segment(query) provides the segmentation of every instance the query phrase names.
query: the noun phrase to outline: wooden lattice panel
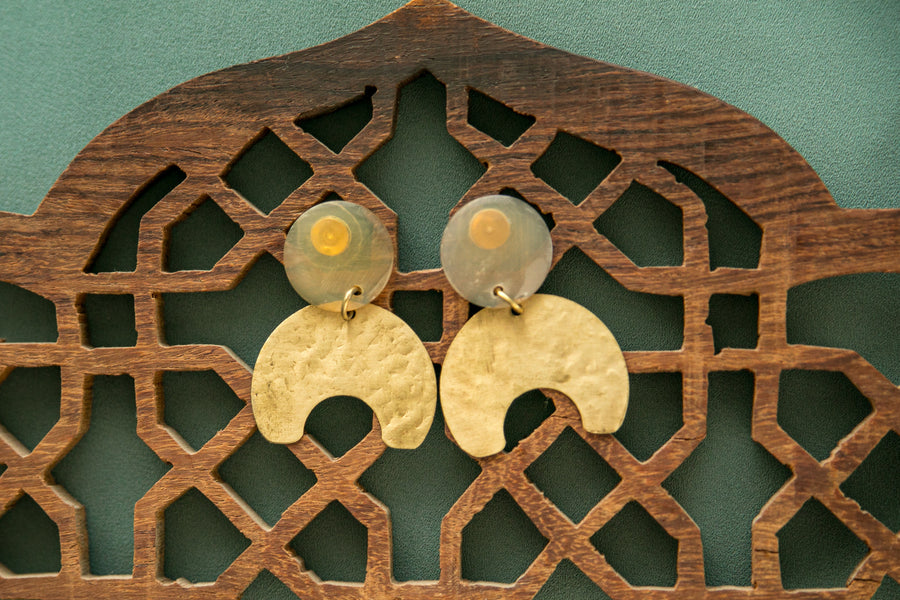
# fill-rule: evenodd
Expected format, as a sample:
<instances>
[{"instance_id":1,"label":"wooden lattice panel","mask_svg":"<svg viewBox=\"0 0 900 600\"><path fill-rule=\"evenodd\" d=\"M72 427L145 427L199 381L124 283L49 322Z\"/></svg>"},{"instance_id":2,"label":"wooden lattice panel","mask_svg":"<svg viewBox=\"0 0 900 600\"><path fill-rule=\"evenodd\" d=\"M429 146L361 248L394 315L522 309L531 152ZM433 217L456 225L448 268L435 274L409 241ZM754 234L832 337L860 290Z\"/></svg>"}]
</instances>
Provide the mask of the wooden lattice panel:
<instances>
[{"instance_id":1,"label":"wooden lattice panel","mask_svg":"<svg viewBox=\"0 0 900 600\"><path fill-rule=\"evenodd\" d=\"M840 210L814 172L790 146L754 118L712 97L671 81L560 52L506 32L439 0L421 0L352 35L319 47L206 75L182 84L129 113L91 142L67 168L33 217L0 214L0 279L46 298L55 306L59 336L55 343L0 343L0 378L16 367L60 366L62 382L61 418L32 452L0 430L0 510L6 511L27 493L60 528L61 573L21 577L0 569L0 597L235 598L266 568L302 598L532 598L564 559L569 559L612 598L789 597L781 583L777 533L811 497L817 499L871 549L844 589L794 591L790 597L869 598L886 574L900 582L900 539L838 488L891 430L900 434L900 392L883 374L850 350L787 344L786 305L790 287L839 274L900 271L900 210ZM355 482L385 452L378 427L342 457L335 460L308 436L288 448L318 479L270 528L215 472L254 432L248 366L226 347L166 343L163 294L231 290L266 252L281 261L285 231L301 212L332 194L373 209L396 239L397 217L360 179L360 168L391 139L400 90L427 72L446 88L448 131L485 169L459 202L511 188L553 220L554 263L575 247L629 291L671 297L683 301L683 342L678 349L625 352L630 373L678 372L683 376L683 427L651 457L641 463L613 436L587 434L569 400L550 391L557 411L512 451L480 460L481 473L445 516L441 532L441 580L398 584L392 578L391 520L386 509ZM753 524L753 587L707 589L700 529L661 484L704 438L709 372L748 370L755 376L753 436L794 475L765 506ZM89 428L91 376L127 373L135 379L139 437L171 468L135 506L134 570L131 577L90 577L83 508L49 474ZM791 368L842 372L869 400L874 410L820 463L781 428L776 420L780 374ZM162 511L193 487L206 496L251 543L212 585L193 586L164 578L161 555ZM460 557L463 527L504 488L549 542L518 581L508 586L462 580ZM588 539L631 501L637 502L678 542L677 583L671 588L633 588L610 565ZM669 266L638 266L594 224L635 182L647 187L679 210L683 220L683 262ZM575 525L528 478L524 472L569 426L619 474L619 484ZM161 372L213 370L248 404L198 452L187 448L162 421ZM320 582L287 547L290 540L335 499L368 529L368 561L364 585ZM244 233L208 271L167 271L166 258L171 229L202 201L211 199ZM229 173L254 146L276 138L289 150L288 161L309 173L283 200L263 205L244 199ZM133 347L92 348L82 306L88 294L133 294L136 337ZM387 308L396 290L440 290L443 298L443 337L425 346L438 365L470 310L437 269L395 273L377 303ZM716 350L708 317L712 295L758 295L758 341L754 348ZM728 209L759 233L751 264L718 263L700 186L720 192ZM132 200L152 186L164 186L163 197L141 218L134 269L97 269L107 237ZM581 197L563 196L564 182L545 175L541 165L565 144L583 145L600 158L596 186ZM348 142L321 141L296 124L354 102L371 101L372 116ZM496 140L468 115L473 100L497 103L524 124L517 138Z\"/></svg>"}]
</instances>

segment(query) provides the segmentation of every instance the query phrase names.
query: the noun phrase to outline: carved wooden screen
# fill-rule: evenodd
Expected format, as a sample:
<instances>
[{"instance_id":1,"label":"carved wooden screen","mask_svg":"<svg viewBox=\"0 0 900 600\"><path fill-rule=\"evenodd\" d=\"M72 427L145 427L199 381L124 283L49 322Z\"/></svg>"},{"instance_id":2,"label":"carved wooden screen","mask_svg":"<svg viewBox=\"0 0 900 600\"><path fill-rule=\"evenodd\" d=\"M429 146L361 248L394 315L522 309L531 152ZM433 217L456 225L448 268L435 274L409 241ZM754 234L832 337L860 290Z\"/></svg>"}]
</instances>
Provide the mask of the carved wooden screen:
<instances>
[{"instance_id":1,"label":"carved wooden screen","mask_svg":"<svg viewBox=\"0 0 900 600\"><path fill-rule=\"evenodd\" d=\"M532 598L567 559L612 598L789 597L781 583L778 533L808 501L818 502L868 547L865 557L843 588L794 592L790 597L869 598L886 575L900 582L900 543L895 533L839 489L885 436L900 434L900 392L885 376L852 350L788 344L785 325L788 290L810 281L849 273L900 272L900 210L840 210L806 162L770 129L724 102L677 83L561 52L506 32L439 0L421 0L352 35L319 47L206 75L182 84L122 117L88 145L68 167L33 217L0 214L0 280L47 299L55 312L58 337L45 343L0 343L0 379L20 368L59 368L62 396L59 420L32 451L0 429L0 510L8 511L27 495L59 528L61 555L60 573L22 576L0 567L2 597L204 598L238 597L266 569L301 598ZM385 451L377 428L338 459L308 436L288 448L316 480L270 527L219 475L218 468L255 433L249 403L196 452L164 421L163 374L212 370L246 403L249 399L251 356L241 356L221 345L182 343L166 335L170 308L181 294L221 292L239 286L257 265L280 259L286 229L303 210L334 195L366 206L382 218L395 238L399 222L387 198L378 197L378 170L389 169L401 95L424 80L446 93L446 127L461 155L479 173L448 206L422 197L422 218L445 220L454 203L505 190L538 207L552 228L554 263L589 262L596 276L581 302L594 309L606 302L633 303L652 332L677 322L677 338L660 334L651 348L631 348L628 324L612 323L632 374L676 373L682 382L682 424L657 451L639 461L617 437L586 434L570 401L549 391L556 410L512 450L477 462L481 471L442 520L439 581L397 583L392 576L391 520L387 509L357 482ZM753 437L793 475L766 503L752 527L752 587L707 588L700 529L661 484L698 447L706 432L707 390L722 373L742 373L753 381ZM124 374L134 378L139 436L170 468L134 506L134 574L101 578L88 575L88 540L81 506L50 474L88 429L92 386L97 377ZM792 371L842 373L871 404L871 411L822 461L814 458L778 424L779 387ZM180 496L200 492L249 542L212 585L166 579L162 566L163 513ZM519 578L504 585L466 579L460 556L464 527L500 493L510 496L547 542ZM677 542L677 577L668 588L633 585L600 553L593 537L626 508L644 511ZM616 482L576 524L543 493L527 472L562 437L574 433L614 471ZM291 540L336 501L367 529L367 561L363 583L322 582L289 547ZM438 269L412 270L401 245L398 268L377 303L390 309L397 292L439 291L442 304L442 335L425 345L437 366L470 311ZM209 254L177 266L166 259L179 229L198 211L210 211L231 221L232 239L210 241ZM131 311L135 320L120 341L92 340L89 304L120 301ZM719 339L718 301L737 300L753 324L744 343ZM667 252L656 252L618 230L615 215L648 220L649 236L667 238ZM290 174L263 196L251 192L252 180L268 178L272 169ZM136 253L122 258L106 251L118 236L133 239ZM338 132L328 128L328 117L348 110L357 126ZM673 231L650 227L655 214L680 225ZM559 158L574 148L584 160L574 165Z\"/></svg>"}]
</instances>

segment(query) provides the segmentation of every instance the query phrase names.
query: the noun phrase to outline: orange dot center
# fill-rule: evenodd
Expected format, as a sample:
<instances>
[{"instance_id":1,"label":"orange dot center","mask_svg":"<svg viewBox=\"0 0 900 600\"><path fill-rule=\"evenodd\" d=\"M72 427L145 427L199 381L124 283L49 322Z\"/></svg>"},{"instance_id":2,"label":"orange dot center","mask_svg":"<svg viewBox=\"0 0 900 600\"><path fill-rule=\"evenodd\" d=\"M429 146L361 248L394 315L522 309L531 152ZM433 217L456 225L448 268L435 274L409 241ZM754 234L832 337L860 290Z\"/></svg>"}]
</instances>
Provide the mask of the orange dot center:
<instances>
[{"instance_id":1,"label":"orange dot center","mask_svg":"<svg viewBox=\"0 0 900 600\"><path fill-rule=\"evenodd\" d=\"M469 223L469 236L473 243L481 249L492 250L500 247L506 242L510 235L510 222L506 215L499 210L492 208L486 208L475 214Z\"/></svg>"},{"instance_id":2,"label":"orange dot center","mask_svg":"<svg viewBox=\"0 0 900 600\"><path fill-rule=\"evenodd\" d=\"M325 216L317 221L311 228L310 237L313 247L320 253L327 256L335 256L340 254L348 248L350 240L350 229L344 221L334 216Z\"/></svg>"}]
</instances>

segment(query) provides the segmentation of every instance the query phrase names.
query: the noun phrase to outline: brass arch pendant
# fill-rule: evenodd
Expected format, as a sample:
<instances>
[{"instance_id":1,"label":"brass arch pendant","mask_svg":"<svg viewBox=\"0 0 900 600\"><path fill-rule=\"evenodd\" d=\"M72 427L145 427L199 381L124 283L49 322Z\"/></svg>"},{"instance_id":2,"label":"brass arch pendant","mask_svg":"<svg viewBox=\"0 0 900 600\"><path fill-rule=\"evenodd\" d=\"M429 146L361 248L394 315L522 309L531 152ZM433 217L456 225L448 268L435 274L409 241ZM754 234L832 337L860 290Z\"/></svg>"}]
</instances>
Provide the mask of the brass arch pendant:
<instances>
[{"instance_id":1,"label":"brass arch pendant","mask_svg":"<svg viewBox=\"0 0 900 600\"><path fill-rule=\"evenodd\" d=\"M62 385L61 418L31 452L3 430L0 434L0 512L8 512L27 494L55 525L60 535L60 573L22 576L0 568L0 598L237 598L266 570L301 598L454 599L532 598L567 560L612 599L795 598L781 582L778 531L813 498L866 545L869 551L841 589L799 591L802 598L869 598L886 575L900 581L897 534L844 495L839 486L890 432L900 432L900 391L880 371L850 350L787 344L786 299L790 288L821 278L874 271L900 273L900 210L841 210L805 160L766 125L722 101L670 80L569 54L510 33L441 0L417 0L363 30L322 46L205 75L157 96L111 125L73 160L32 217L0 213L0 280L46 299L55 310L58 338L40 342L0 343L0 380L19 367L59 366ZM549 391L557 410L513 450L479 461L480 472L443 517L440 533L440 578L400 584L394 580L390 513L357 480L386 451L379 428L338 459L304 436L288 450L314 474L317 482L268 527L234 489L222 483L217 469L256 432L250 402L251 373L244 361L224 346L166 340L165 304L176 295L227 291L241 284L257 265L281 260L286 231L299 214L334 194L374 211L396 241L397 216L363 180L361 166L377 163L393 136L399 95L421 77L433 78L446 93L446 131L482 171L458 201L512 190L552 222L553 264L575 259L591 265L590 287L608 281L618 303L660 297L682 334L676 340L645 350L630 349L628 328L605 321L622 344L628 374L679 373L683 380L683 426L648 459L640 462L615 436L589 433L581 423L574 399ZM708 380L713 371L750 371L755 378L753 438L794 475L768 501L752 525L752 587L708 588L705 582L703 541L696 523L660 484L697 448L705 433ZM139 437L170 469L134 506L134 573L119 577L91 577L83 506L48 475L90 427L91 382L96 376L126 374L134 379ZM777 423L779 375L790 368L842 372L872 404L872 413L818 463ZM165 510L191 489L206 497L247 541L247 548L211 583L196 585L164 576L163 517ZM512 584L470 581L460 556L464 528L503 489L549 543ZM524 472L566 431L572 431L617 472L621 482L575 524L532 484ZM629 583L591 543L591 537L633 502L677 542L676 576L667 587L642 588ZM163 420L161 376L168 371L214 371L247 405L200 449L193 453ZM681 216L681 252L674 264L645 264L603 226L605 213L638 183ZM290 542L335 501L367 530L365 573L361 582L322 581L289 547ZM232 247L200 270L177 270L166 263L172 228L209 201L241 230ZM397 291L439 291L442 295L442 335L424 345L433 364L442 364L470 309L438 269L407 270L397 264L377 304L386 309ZM754 347L717 352L707 317L715 294L758 296L758 340ZM136 339L121 347L93 348L82 312L86 295L133 296ZM291 186L276 198L251 198L236 174L262 145L281 154L291 167ZM751 252L731 255L710 227L704 196L710 189L749 233ZM129 261L111 260L105 248L128 209L148 190L159 200L140 217ZM564 148L578 148L595 161L591 187L571 190L549 165ZM310 126L351 105L366 117L351 134L332 135ZM481 103L514 124L502 129L470 117L470 108Z\"/></svg>"}]
</instances>

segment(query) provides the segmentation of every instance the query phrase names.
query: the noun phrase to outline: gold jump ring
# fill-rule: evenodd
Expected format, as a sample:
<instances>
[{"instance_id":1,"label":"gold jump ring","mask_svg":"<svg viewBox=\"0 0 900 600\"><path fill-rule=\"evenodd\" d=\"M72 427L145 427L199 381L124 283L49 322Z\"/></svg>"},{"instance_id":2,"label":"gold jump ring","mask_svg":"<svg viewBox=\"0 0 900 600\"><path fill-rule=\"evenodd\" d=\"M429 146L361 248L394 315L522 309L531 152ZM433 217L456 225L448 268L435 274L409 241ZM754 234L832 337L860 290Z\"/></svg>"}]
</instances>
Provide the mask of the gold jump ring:
<instances>
[{"instance_id":1,"label":"gold jump ring","mask_svg":"<svg viewBox=\"0 0 900 600\"><path fill-rule=\"evenodd\" d=\"M509 305L513 313L520 316L523 312L523 307L517 302L513 299L503 290L502 286L496 286L493 291L493 294L498 297Z\"/></svg>"},{"instance_id":2,"label":"gold jump ring","mask_svg":"<svg viewBox=\"0 0 900 600\"><path fill-rule=\"evenodd\" d=\"M356 310L348 310L350 301L353 296L361 295L363 291L361 287L356 284L345 293L341 306L341 315L344 321L351 321L356 315Z\"/></svg>"}]
</instances>

